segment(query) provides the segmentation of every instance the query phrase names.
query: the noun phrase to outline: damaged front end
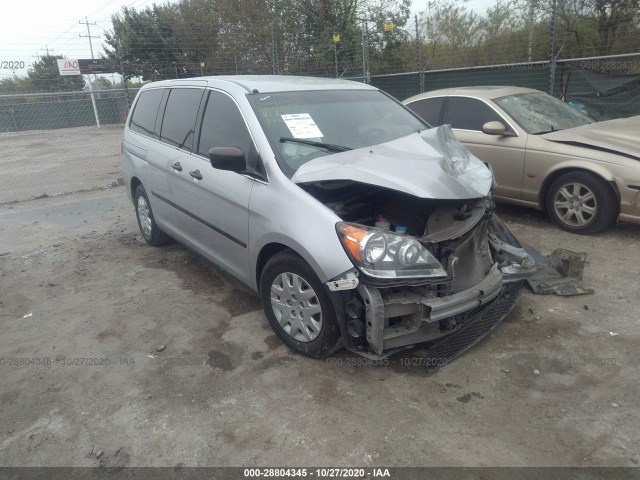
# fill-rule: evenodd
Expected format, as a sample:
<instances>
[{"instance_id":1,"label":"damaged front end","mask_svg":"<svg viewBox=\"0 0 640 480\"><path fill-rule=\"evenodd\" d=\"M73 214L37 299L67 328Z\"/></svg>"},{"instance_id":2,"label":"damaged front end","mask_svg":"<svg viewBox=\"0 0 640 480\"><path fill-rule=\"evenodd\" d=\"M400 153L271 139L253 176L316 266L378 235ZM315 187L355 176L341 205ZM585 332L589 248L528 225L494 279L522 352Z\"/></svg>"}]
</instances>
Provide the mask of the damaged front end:
<instances>
[{"instance_id":1,"label":"damaged front end","mask_svg":"<svg viewBox=\"0 0 640 480\"><path fill-rule=\"evenodd\" d=\"M440 127L391 142L351 152L345 152L317 159L302 167L293 178L303 189L333 211L342 221L336 224L337 235L355 268L328 282L342 325L343 341L347 349L372 359L381 359L402 350L428 341L429 349L425 363L430 368L442 366L481 339L510 312L516 303L523 281L535 272L535 262L496 215L491 197L492 172L454 138L449 127Z\"/></svg>"},{"instance_id":2,"label":"damaged front end","mask_svg":"<svg viewBox=\"0 0 640 480\"><path fill-rule=\"evenodd\" d=\"M535 263L495 214L492 200L485 198L466 202L429 202L413 200L423 204L436 203L426 220L422 234L418 234L416 229L421 227L417 217L408 210L404 219L400 210L382 213L392 226L403 227L408 223L412 224L407 230L414 234L399 235L392 232L369 227L374 218L361 218L337 224L337 229L346 251L358 268L328 283L329 289L340 293L344 324L346 347L369 358L380 359L418 343L431 342L427 366L441 366L470 347L484 336L511 311L517 300L522 281L535 272Z\"/></svg>"}]
</instances>

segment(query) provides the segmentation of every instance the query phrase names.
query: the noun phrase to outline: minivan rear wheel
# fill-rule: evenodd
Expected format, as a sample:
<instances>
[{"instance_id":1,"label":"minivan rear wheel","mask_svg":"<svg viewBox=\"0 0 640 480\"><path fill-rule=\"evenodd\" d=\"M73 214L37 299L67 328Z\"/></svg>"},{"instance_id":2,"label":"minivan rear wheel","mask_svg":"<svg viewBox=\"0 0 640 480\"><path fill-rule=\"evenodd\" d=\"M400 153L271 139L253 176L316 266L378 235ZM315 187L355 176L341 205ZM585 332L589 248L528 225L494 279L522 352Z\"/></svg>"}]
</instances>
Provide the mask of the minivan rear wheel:
<instances>
[{"instance_id":1,"label":"minivan rear wheel","mask_svg":"<svg viewBox=\"0 0 640 480\"><path fill-rule=\"evenodd\" d=\"M270 325L278 337L291 349L304 355L315 358L324 358L335 351L340 334L336 313L327 288L318 278L314 271L302 258L290 251L284 251L276 254L268 261L263 270L260 281L260 296L265 314Z\"/></svg>"},{"instance_id":2,"label":"minivan rear wheel","mask_svg":"<svg viewBox=\"0 0 640 480\"><path fill-rule=\"evenodd\" d=\"M150 245L159 246L167 243L171 241L170 237L160 230L155 221L149 200L146 191L141 184L136 189L134 195L134 202L138 224L143 237Z\"/></svg>"}]
</instances>

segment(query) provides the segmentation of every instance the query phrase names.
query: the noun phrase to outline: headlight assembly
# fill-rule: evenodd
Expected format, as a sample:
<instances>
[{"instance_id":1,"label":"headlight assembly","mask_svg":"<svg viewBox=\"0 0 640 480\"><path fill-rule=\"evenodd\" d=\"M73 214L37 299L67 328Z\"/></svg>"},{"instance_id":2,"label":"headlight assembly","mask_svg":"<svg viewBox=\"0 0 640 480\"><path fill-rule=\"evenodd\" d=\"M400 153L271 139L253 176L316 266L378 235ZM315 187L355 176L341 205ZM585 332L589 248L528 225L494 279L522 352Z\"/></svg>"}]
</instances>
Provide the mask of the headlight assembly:
<instances>
[{"instance_id":1,"label":"headlight assembly","mask_svg":"<svg viewBox=\"0 0 640 480\"><path fill-rule=\"evenodd\" d=\"M339 222L336 227L339 237L348 255L361 272L372 277L384 279L446 278L447 274L437 259L416 240L405 235L397 235L391 232L361 225Z\"/></svg>"}]
</instances>

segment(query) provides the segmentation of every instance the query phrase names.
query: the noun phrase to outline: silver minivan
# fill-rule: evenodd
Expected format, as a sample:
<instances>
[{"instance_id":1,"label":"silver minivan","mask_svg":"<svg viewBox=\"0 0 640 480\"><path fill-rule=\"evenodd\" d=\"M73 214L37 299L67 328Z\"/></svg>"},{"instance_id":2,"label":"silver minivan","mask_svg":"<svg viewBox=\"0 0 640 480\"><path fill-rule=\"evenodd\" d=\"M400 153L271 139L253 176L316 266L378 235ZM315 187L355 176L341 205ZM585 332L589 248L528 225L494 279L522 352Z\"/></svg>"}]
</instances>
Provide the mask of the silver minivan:
<instances>
[{"instance_id":1,"label":"silver minivan","mask_svg":"<svg viewBox=\"0 0 640 480\"><path fill-rule=\"evenodd\" d=\"M522 280L536 270L532 259L495 214L491 193L494 181L491 169L458 143L447 126L433 128L384 92L364 84L348 81L286 76L231 76L163 81L145 85L136 97L124 130L122 168L128 195L133 202L142 235L154 247L174 239L201 254L245 283L259 295L268 321L280 339L293 350L312 357L325 357L341 347L375 360L426 342L424 365L429 369L442 366L481 339L511 311L517 300Z\"/></svg>"}]
</instances>

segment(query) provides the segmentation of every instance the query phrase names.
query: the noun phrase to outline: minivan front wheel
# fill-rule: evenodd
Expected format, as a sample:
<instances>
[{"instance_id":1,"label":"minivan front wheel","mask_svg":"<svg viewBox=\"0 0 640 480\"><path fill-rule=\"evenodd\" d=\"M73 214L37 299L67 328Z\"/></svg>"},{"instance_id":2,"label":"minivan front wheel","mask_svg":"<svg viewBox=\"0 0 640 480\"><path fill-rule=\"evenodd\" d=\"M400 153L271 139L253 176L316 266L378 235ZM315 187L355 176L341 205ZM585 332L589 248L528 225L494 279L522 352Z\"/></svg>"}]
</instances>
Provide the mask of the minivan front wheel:
<instances>
[{"instance_id":1,"label":"minivan front wheel","mask_svg":"<svg viewBox=\"0 0 640 480\"><path fill-rule=\"evenodd\" d=\"M334 352L340 333L336 314L329 292L319 279L311 267L299 256L289 251L284 251L273 256L264 267L260 282L260 294L263 307L267 320L278 337L292 350L310 357L323 358Z\"/></svg>"},{"instance_id":2,"label":"minivan front wheel","mask_svg":"<svg viewBox=\"0 0 640 480\"><path fill-rule=\"evenodd\" d=\"M134 202L138 224L143 237L150 245L159 246L168 243L171 239L162 231L158 227L155 221L148 197L146 191L142 185L139 185L136 189L134 195Z\"/></svg>"}]
</instances>

